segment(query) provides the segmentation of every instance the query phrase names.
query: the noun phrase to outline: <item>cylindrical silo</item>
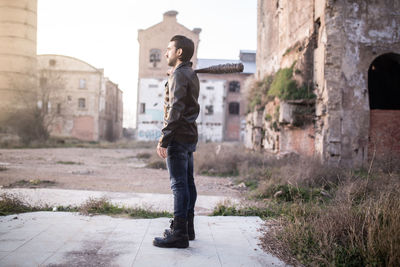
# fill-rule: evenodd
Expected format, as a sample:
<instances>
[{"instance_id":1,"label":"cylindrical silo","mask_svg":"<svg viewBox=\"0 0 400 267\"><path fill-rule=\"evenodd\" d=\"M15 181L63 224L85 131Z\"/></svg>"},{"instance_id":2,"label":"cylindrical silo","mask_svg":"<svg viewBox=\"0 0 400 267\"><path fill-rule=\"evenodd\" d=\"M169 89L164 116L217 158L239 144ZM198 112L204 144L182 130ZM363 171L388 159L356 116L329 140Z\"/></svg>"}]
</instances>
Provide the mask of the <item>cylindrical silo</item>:
<instances>
[{"instance_id":1,"label":"cylindrical silo","mask_svg":"<svg viewBox=\"0 0 400 267\"><path fill-rule=\"evenodd\" d=\"M36 57L37 49L37 0L0 0L0 121L11 111L15 108L25 107L37 101L35 95L37 88L37 61Z\"/></svg>"}]
</instances>

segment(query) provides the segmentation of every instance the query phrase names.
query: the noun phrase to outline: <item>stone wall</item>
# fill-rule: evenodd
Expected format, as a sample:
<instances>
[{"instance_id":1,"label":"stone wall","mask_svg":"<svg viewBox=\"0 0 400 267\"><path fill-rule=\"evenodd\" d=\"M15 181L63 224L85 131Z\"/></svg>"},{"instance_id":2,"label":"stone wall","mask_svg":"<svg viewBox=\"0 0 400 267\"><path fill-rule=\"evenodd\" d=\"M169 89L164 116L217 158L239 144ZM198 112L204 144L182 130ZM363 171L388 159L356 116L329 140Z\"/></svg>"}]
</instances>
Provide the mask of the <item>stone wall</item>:
<instances>
[{"instance_id":1,"label":"stone wall","mask_svg":"<svg viewBox=\"0 0 400 267\"><path fill-rule=\"evenodd\" d=\"M277 153L291 151L306 155L314 155L323 162L349 167L364 166L368 160L368 141L370 133L370 122L372 118L370 113L368 83L368 71L372 63L378 56L388 53L400 54L400 2L396 0L380 1L345 0L341 1L329 0L290 1L286 0L269 1L258 0L258 39L257 62L257 78L261 79L266 75L274 74L279 68L285 68L296 62L295 69L300 75L294 73L294 78L299 82L305 82L311 85L316 96L314 115L311 122L301 127L293 127L293 118L289 114L294 107L281 108L284 103L280 103L279 120L274 121L276 127L270 127L272 122L265 121L260 129L258 111L254 111L248 118L247 132L253 139L250 146L263 148ZM262 107L269 115L264 114L264 119L273 119L274 115L269 106ZM278 105L274 99L272 106ZM297 105L301 103L291 103Z\"/></svg>"},{"instance_id":2,"label":"stone wall","mask_svg":"<svg viewBox=\"0 0 400 267\"><path fill-rule=\"evenodd\" d=\"M319 44L325 46L324 83L319 85L318 90L317 115L319 120L318 135L319 141L316 145L323 161L339 164L343 166L362 166L368 159L368 144L370 121L370 113L368 93L368 70L375 57L390 52L400 53L400 2L395 0L383 1L330 1L326 2L323 22L324 27L322 36Z\"/></svg>"}]
</instances>

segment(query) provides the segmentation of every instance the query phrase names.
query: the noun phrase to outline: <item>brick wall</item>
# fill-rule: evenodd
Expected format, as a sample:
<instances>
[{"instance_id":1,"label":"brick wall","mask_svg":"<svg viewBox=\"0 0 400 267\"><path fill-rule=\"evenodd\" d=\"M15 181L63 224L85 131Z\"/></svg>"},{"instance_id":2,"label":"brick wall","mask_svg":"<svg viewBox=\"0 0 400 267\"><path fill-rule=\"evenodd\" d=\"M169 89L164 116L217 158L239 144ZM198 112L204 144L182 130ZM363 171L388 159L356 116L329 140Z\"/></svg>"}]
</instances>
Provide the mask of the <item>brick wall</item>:
<instances>
[{"instance_id":1,"label":"brick wall","mask_svg":"<svg viewBox=\"0 0 400 267\"><path fill-rule=\"evenodd\" d=\"M379 154L386 153L395 153L400 154L400 133L399 129L400 125L400 110L371 110L370 115L370 122L369 155L371 156L375 149Z\"/></svg>"}]
</instances>

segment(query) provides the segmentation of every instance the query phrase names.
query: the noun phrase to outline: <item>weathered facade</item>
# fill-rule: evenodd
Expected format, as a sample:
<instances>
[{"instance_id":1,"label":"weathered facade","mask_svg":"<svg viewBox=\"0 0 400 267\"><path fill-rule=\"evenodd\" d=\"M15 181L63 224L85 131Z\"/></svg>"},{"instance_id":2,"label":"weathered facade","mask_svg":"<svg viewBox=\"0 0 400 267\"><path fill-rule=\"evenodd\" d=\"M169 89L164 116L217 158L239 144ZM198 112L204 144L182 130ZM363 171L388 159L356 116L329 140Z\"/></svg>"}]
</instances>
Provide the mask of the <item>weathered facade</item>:
<instances>
[{"instance_id":1,"label":"weathered facade","mask_svg":"<svg viewBox=\"0 0 400 267\"><path fill-rule=\"evenodd\" d=\"M139 51L138 99L137 108L138 106L137 117L137 136L139 140L158 140L161 135L161 130L163 126L163 107L164 87L167 80L167 72L170 67L168 66L164 56L166 47L172 36L180 34L192 39L195 45L195 49L192 61L195 65L197 62L197 51L201 29L197 28L190 30L177 22L177 17L178 12L174 11L168 11L163 14L163 21L147 29L138 31Z\"/></svg>"},{"instance_id":2,"label":"weathered facade","mask_svg":"<svg viewBox=\"0 0 400 267\"><path fill-rule=\"evenodd\" d=\"M210 74L202 73L198 74L201 87L209 88L206 84L210 82L220 82L220 87L212 89L215 93L209 90L201 90L199 100L201 106L200 113L199 133L206 136L201 140L220 141L244 141L245 120L247 109L247 100L245 92L246 84L247 79L255 73L255 51L241 50L239 56L239 60L209 59L198 59L197 69L205 68L214 65L230 63L242 63L244 67L243 73L221 74ZM210 106L221 111L217 118L211 118L217 122L207 124L207 116L205 114ZM220 134L219 138L215 138L214 131ZM202 118L206 119L204 122Z\"/></svg>"},{"instance_id":3,"label":"weathered facade","mask_svg":"<svg viewBox=\"0 0 400 267\"><path fill-rule=\"evenodd\" d=\"M200 90L199 103L201 107L199 116L197 120L199 135L199 139L203 141L238 141L243 140L244 132L244 122L246 106L246 100L243 94L244 80L255 72L255 51L241 51L239 60L197 59L197 52L199 41L199 34L201 30L197 28L190 30L177 22L176 17L177 11L169 11L164 14L164 21L145 30L139 30L138 40L140 44L138 98L137 136L139 140L158 140L163 126L163 109L164 93L168 67L164 55L165 49L171 37L177 34L181 34L193 39L195 46L195 50L192 60L194 68L201 68L218 64L243 62L246 70L241 74L227 74L221 75L199 74Z\"/></svg>"},{"instance_id":4,"label":"weathered facade","mask_svg":"<svg viewBox=\"0 0 400 267\"><path fill-rule=\"evenodd\" d=\"M390 148L391 152L400 151L400 84L399 80L400 68L400 2L396 0L378 1L345 0L341 1L327 0L280 0L274 1L258 0L258 28L257 79L276 73L281 69L293 67L293 79L300 85L307 85L315 94L314 100L294 99L289 101L276 98L248 115L247 135L248 146L255 148L262 148L279 153L292 152L318 157L322 162L349 167L361 166L365 164L372 149L380 149L385 152ZM304 116L298 115L312 115L311 119Z\"/></svg>"},{"instance_id":5,"label":"weathered facade","mask_svg":"<svg viewBox=\"0 0 400 267\"><path fill-rule=\"evenodd\" d=\"M118 84L111 82L106 76L105 81L106 90L105 97L105 109L101 110L100 121L100 139L111 141L115 141L121 138L123 129L122 125L123 121L123 92L119 89Z\"/></svg>"},{"instance_id":6,"label":"weathered facade","mask_svg":"<svg viewBox=\"0 0 400 267\"><path fill-rule=\"evenodd\" d=\"M0 105L0 121L7 118L7 114L15 108L26 107L27 104L31 105L35 105L36 101L37 79L36 43L37 35L37 0L1 0L0 9Z\"/></svg>"},{"instance_id":7,"label":"weathered facade","mask_svg":"<svg viewBox=\"0 0 400 267\"><path fill-rule=\"evenodd\" d=\"M81 60L67 56L57 55L38 55L38 65L40 80L40 87L42 98L39 103L41 107L47 110L51 135L61 137L71 137L88 141L97 141L101 139L105 139L113 141L120 137L122 132L122 93L116 84L111 83L108 79L104 77L103 69L98 69Z\"/></svg>"}]
</instances>

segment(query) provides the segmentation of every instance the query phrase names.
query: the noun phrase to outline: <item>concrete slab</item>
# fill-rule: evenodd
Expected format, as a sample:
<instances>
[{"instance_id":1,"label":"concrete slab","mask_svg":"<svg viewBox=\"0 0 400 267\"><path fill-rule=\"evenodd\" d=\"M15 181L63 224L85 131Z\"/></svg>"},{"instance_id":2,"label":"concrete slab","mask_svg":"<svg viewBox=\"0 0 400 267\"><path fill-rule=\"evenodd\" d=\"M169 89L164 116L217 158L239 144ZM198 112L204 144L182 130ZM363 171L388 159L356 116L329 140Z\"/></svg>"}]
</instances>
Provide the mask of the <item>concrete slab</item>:
<instances>
[{"instance_id":1,"label":"concrete slab","mask_svg":"<svg viewBox=\"0 0 400 267\"><path fill-rule=\"evenodd\" d=\"M0 221L0 241L0 266L137 266L259 266L286 266L284 262L266 253L257 245L260 234L258 230L264 222L259 217L219 217L195 216L196 240L190 242L189 249L165 249L152 246L152 241L155 236L160 236L165 228L169 226L169 218L143 219L114 218L107 216L96 216L90 217L79 215L75 213L57 212L37 212L1 217Z\"/></svg>"},{"instance_id":2,"label":"concrete slab","mask_svg":"<svg viewBox=\"0 0 400 267\"><path fill-rule=\"evenodd\" d=\"M30 189L22 188L4 189L0 189L0 194L6 193L15 195L29 203L36 206L42 206L46 205L51 206L69 206L67 205L78 206L82 204L90 198L98 198L105 197L115 204L120 206L131 207L141 207L155 211L166 211L173 212L173 194L132 193L80 190L76 190L54 189L44 188ZM198 195L196 202L196 213L202 215L209 215L217 204L225 201L229 201L233 203L239 203L239 200L234 198L220 196Z\"/></svg>"}]
</instances>

